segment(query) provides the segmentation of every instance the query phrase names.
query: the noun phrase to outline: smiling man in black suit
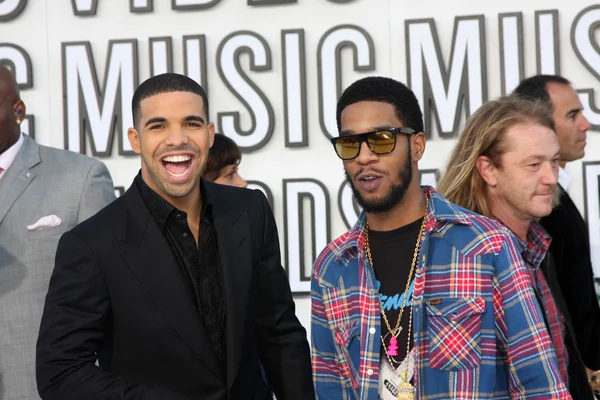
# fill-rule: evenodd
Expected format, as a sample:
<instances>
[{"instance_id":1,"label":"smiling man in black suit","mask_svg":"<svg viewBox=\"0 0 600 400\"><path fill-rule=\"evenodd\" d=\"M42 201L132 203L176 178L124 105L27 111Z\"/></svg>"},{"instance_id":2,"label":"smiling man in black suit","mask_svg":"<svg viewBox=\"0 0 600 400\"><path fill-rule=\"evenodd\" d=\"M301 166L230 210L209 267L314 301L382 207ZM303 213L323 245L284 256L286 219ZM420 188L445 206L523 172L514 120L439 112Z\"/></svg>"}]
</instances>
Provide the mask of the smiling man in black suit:
<instances>
[{"instance_id":1,"label":"smiling man in black suit","mask_svg":"<svg viewBox=\"0 0 600 400\"><path fill-rule=\"evenodd\" d=\"M80 400L109 399L164 400L269 399L269 390L261 376L260 361L264 365L267 379L278 399L314 399L309 349L305 330L298 321L286 273L281 265L277 228L266 198L258 191L214 184L201 179L214 135L214 125L208 122L208 104L205 92L196 82L182 75L167 73L148 79L135 92L132 103L134 127L127 132L133 149L142 159L141 171L125 194L92 218L66 233L60 241L42 319L37 348L37 382L41 399Z\"/></svg>"}]
</instances>

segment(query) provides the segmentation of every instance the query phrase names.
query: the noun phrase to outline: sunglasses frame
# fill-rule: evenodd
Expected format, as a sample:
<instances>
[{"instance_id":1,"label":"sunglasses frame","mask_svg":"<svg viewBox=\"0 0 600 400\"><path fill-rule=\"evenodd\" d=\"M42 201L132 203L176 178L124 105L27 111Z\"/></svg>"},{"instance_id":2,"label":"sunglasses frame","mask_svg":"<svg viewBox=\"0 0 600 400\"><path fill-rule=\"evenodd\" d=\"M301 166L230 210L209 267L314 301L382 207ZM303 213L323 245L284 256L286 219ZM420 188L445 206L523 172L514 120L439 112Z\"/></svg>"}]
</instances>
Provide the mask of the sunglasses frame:
<instances>
[{"instance_id":1,"label":"sunglasses frame","mask_svg":"<svg viewBox=\"0 0 600 400\"><path fill-rule=\"evenodd\" d=\"M375 154L379 155L383 155L388 154L394 151L396 144L396 135L400 134L411 135L417 133L413 128L407 127L401 127L395 128L382 129L374 131L359 134L351 135L347 135L335 137L330 139L335 151L336 155L341 159L345 161L351 160L357 157L360 153L362 147L362 143L366 142L369 149ZM392 148L390 151L382 153L374 151L371 147L368 141L369 136L381 132L393 132L394 143ZM338 153L336 146L336 142L341 139L346 139L349 138L353 138L358 140L359 145L357 153L354 157L348 158L342 158Z\"/></svg>"}]
</instances>

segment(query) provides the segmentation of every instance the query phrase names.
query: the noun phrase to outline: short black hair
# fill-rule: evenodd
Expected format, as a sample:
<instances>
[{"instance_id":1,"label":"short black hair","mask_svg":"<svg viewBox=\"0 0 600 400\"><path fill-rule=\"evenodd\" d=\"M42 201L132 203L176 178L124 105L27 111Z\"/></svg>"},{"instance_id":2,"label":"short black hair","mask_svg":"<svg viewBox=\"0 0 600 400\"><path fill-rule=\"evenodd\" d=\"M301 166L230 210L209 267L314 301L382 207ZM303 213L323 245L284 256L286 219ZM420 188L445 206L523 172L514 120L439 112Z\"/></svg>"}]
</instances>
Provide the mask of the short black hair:
<instances>
[{"instance_id":1,"label":"short black hair","mask_svg":"<svg viewBox=\"0 0 600 400\"><path fill-rule=\"evenodd\" d=\"M210 181L213 181L219 178L224 168L230 165L238 165L241 160L241 151L237 144L231 138L219 133L215 133L212 147L210 148L204 174L205 178Z\"/></svg>"},{"instance_id":2,"label":"short black hair","mask_svg":"<svg viewBox=\"0 0 600 400\"><path fill-rule=\"evenodd\" d=\"M570 81L563 77L558 75L552 75L540 74L525 79L520 82L518 86L514 89L512 94L519 96L519 97L531 100L541 100L552 104L551 99L546 88L548 83L554 83L570 85Z\"/></svg>"},{"instance_id":3,"label":"short black hair","mask_svg":"<svg viewBox=\"0 0 600 400\"><path fill-rule=\"evenodd\" d=\"M203 101L205 115L208 123L208 99L205 90L194 80L184 75L173 73L164 73L152 77L140 84L135 91L132 100L132 114L134 127L138 127L141 112L141 108L140 104L142 100L159 94L177 92L190 92L199 95Z\"/></svg>"},{"instance_id":4,"label":"short black hair","mask_svg":"<svg viewBox=\"0 0 600 400\"><path fill-rule=\"evenodd\" d=\"M337 109L337 121L338 131L341 130L341 115L343 110L348 106L361 101L371 101L388 103L394 106L396 117L402 122L405 127L409 127L413 129L417 132L423 132L423 115L418 101L413 91L404 84L391 78L375 76L369 76L356 81L346 88L338 100Z\"/></svg>"}]
</instances>

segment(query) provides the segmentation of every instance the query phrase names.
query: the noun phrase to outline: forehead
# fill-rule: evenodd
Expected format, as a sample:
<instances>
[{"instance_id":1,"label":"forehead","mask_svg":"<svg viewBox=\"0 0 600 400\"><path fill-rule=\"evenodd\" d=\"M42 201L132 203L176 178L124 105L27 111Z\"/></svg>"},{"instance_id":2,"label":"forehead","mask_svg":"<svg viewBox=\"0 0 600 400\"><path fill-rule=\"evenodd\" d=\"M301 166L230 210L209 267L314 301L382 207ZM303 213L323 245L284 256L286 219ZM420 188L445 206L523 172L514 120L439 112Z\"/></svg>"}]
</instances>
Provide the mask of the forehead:
<instances>
[{"instance_id":1,"label":"forehead","mask_svg":"<svg viewBox=\"0 0 600 400\"><path fill-rule=\"evenodd\" d=\"M573 87L568 84L564 84L553 82L547 83L547 90L550 97L553 105L556 110L560 109L564 107L571 109L572 108L582 108L581 102L577 93Z\"/></svg>"},{"instance_id":2,"label":"forehead","mask_svg":"<svg viewBox=\"0 0 600 400\"><path fill-rule=\"evenodd\" d=\"M14 83L6 79L2 79L1 73L0 75L0 101L7 100L12 101L16 99L16 89Z\"/></svg>"},{"instance_id":3,"label":"forehead","mask_svg":"<svg viewBox=\"0 0 600 400\"><path fill-rule=\"evenodd\" d=\"M201 96L190 92L171 92L167 93L162 93L151 96L144 99L140 102L141 119L157 116L161 116L167 118L172 117L176 117L184 115L197 115L205 117L203 100Z\"/></svg>"},{"instance_id":4,"label":"forehead","mask_svg":"<svg viewBox=\"0 0 600 400\"><path fill-rule=\"evenodd\" d=\"M517 124L507 130L505 140L508 141L507 153L522 159L535 156L551 158L555 156L559 149L558 141L556 133L550 128L537 124Z\"/></svg>"},{"instance_id":5,"label":"forehead","mask_svg":"<svg viewBox=\"0 0 600 400\"><path fill-rule=\"evenodd\" d=\"M386 125L393 127L398 127L403 124L397 118L394 106L388 103L372 101L361 101L345 107L341 114L340 118L341 130L351 130L357 133Z\"/></svg>"}]
</instances>

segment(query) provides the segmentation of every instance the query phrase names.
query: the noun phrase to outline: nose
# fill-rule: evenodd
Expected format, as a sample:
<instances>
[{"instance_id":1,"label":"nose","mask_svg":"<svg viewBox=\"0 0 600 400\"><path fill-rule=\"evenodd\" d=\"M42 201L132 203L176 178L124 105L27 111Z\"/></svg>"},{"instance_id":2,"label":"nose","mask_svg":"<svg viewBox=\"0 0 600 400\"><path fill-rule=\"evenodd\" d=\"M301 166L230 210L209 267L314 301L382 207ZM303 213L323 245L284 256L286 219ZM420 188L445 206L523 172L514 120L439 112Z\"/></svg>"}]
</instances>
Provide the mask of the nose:
<instances>
[{"instance_id":1,"label":"nose","mask_svg":"<svg viewBox=\"0 0 600 400\"><path fill-rule=\"evenodd\" d=\"M189 140L187 135L182 127L173 127L170 131L168 136L165 142L165 144L176 147L181 146L187 144Z\"/></svg>"},{"instance_id":2,"label":"nose","mask_svg":"<svg viewBox=\"0 0 600 400\"><path fill-rule=\"evenodd\" d=\"M587 118L582 114L581 113L578 129L582 132L586 132L590 130L591 129L591 125Z\"/></svg>"},{"instance_id":3,"label":"nose","mask_svg":"<svg viewBox=\"0 0 600 400\"><path fill-rule=\"evenodd\" d=\"M558 166L552 163L552 162L544 163L542 174L541 183L546 185L553 186L558 183Z\"/></svg>"},{"instance_id":4,"label":"nose","mask_svg":"<svg viewBox=\"0 0 600 400\"><path fill-rule=\"evenodd\" d=\"M239 174L235 174L237 175L236 183L235 181L235 186L243 188L246 188L248 185L247 181L245 181Z\"/></svg>"},{"instance_id":5,"label":"nose","mask_svg":"<svg viewBox=\"0 0 600 400\"><path fill-rule=\"evenodd\" d=\"M366 142L362 142L360 145L360 148L358 156L355 159L357 163L365 165L377 160L377 155L373 152L371 150Z\"/></svg>"}]
</instances>

